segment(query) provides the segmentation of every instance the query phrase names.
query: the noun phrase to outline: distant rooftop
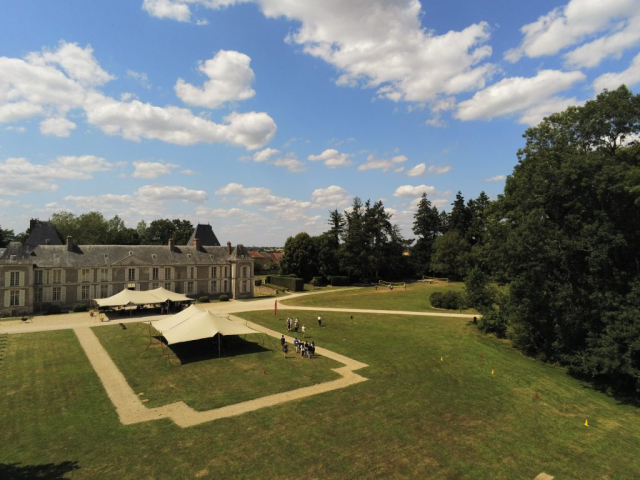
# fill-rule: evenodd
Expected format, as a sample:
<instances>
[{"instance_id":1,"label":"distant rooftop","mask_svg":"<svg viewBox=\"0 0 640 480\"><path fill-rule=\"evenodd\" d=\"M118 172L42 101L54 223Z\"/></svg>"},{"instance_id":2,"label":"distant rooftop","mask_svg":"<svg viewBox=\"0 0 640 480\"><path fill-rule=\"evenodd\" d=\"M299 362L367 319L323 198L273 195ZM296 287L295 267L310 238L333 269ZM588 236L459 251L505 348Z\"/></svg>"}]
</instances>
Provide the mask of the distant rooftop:
<instances>
[{"instance_id":1,"label":"distant rooftop","mask_svg":"<svg viewBox=\"0 0 640 480\"><path fill-rule=\"evenodd\" d=\"M200 246L220 246L220 244L212 229L211 225L198 224L194 231L186 246L193 246L193 242L197 237Z\"/></svg>"}]
</instances>

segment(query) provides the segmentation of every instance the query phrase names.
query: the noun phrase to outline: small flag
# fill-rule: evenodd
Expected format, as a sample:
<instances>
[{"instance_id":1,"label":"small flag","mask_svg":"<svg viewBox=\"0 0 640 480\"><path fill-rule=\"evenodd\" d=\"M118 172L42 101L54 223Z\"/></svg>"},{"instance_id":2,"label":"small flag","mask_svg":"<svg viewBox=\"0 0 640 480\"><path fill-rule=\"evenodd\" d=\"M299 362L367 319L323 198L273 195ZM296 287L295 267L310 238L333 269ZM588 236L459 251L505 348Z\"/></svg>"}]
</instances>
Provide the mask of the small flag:
<instances>
[{"instance_id":1,"label":"small flag","mask_svg":"<svg viewBox=\"0 0 640 480\"><path fill-rule=\"evenodd\" d=\"M483 357L483 356L481 353L480 356L481 360Z\"/></svg>"},{"instance_id":2,"label":"small flag","mask_svg":"<svg viewBox=\"0 0 640 480\"><path fill-rule=\"evenodd\" d=\"M492 370L491 373L493 376L495 374L495 370Z\"/></svg>"},{"instance_id":3,"label":"small flag","mask_svg":"<svg viewBox=\"0 0 640 480\"><path fill-rule=\"evenodd\" d=\"M263 375L266 375L267 374L266 370L263 370Z\"/></svg>"},{"instance_id":4,"label":"small flag","mask_svg":"<svg viewBox=\"0 0 640 480\"><path fill-rule=\"evenodd\" d=\"M535 398L538 399L539 398L537 392L535 394Z\"/></svg>"},{"instance_id":5,"label":"small flag","mask_svg":"<svg viewBox=\"0 0 640 480\"><path fill-rule=\"evenodd\" d=\"M589 427L588 420L585 420L585 426L588 427Z\"/></svg>"},{"instance_id":6,"label":"small flag","mask_svg":"<svg viewBox=\"0 0 640 480\"><path fill-rule=\"evenodd\" d=\"M277 299L275 300L274 311L274 316L278 315L277 314Z\"/></svg>"},{"instance_id":7,"label":"small flag","mask_svg":"<svg viewBox=\"0 0 640 480\"><path fill-rule=\"evenodd\" d=\"M443 360L443 356L441 356L441 358L440 359L442 363Z\"/></svg>"}]
</instances>

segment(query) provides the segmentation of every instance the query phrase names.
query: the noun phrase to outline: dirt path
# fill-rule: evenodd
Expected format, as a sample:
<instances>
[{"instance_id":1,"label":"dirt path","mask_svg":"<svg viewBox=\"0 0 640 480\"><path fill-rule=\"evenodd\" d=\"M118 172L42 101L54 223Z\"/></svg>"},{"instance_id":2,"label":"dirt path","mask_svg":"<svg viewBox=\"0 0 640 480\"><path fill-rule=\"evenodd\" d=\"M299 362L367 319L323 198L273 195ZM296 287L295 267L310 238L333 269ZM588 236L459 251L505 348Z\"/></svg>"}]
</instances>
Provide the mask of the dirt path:
<instances>
[{"instance_id":1,"label":"dirt path","mask_svg":"<svg viewBox=\"0 0 640 480\"><path fill-rule=\"evenodd\" d=\"M128 383L107 352L89 327L79 327L74 330L91 364L101 381L123 424L127 425L165 418L169 418L182 428L197 425L202 423L238 415L268 407L350 386L368 380L353 371L369 366L318 346L317 353L342 363L343 367L332 369L342 377L335 380L272 395L207 411L196 411L183 402L178 402L154 408L146 408ZM231 315L231 320L240 322L276 338L281 338L279 333Z\"/></svg>"}]
</instances>

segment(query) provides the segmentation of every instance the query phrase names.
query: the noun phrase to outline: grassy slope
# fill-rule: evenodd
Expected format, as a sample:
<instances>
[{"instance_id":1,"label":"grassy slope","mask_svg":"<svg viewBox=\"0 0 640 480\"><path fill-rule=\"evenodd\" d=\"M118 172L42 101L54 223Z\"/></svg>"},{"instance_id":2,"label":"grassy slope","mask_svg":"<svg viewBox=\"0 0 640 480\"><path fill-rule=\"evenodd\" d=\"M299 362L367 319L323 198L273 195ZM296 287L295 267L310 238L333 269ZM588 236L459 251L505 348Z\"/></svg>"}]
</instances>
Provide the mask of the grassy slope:
<instances>
[{"instance_id":1,"label":"grassy slope","mask_svg":"<svg viewBox=\"0 0 640 480\"><path fill-rule=\"evenodd\" d=\"M449 312L448 310L436 309L430 304L430 295L436 291L445 292L449 290L461 291L465 288L462 282L450 283L429 284L417 282L406 285L406 290L398 287L391 291L380 287L376 290L372 287L304 296L299 298L281 299L282 303L293 306L317 307L328 306L339 308L372 309L406 311L436 311ZM472 309L464 312L473 313Z\"/></svg>"},{"instance_id":2,"label":"grassy slope","mask_svg":"<svg viewBox=\"0 0 640 480\"><path fill-rule=\"evenodd\" d=\"M624 406L569 377L561 370L521 356L507 345L477 334L464 320L392 316L356 315L325 313L326 328L309 327L309 334L317 343L371 365L359 372L371 380L350 388L232 418L181 430L168 420L129 426L121 425L112 406L71 331L10 336L0 370L0 406L3 427L0 431L0 470L0 478L10 470L6 463L19 463L18 468L45 464L40 470L55 471L48 463L78 462L67 478L167 479L215 476L219 478L286 478L304 476L311 478L532 478L543 471L561 478L639 478L640 417L636 408ZM284 321L268 312L254 312L243 316L282 331ZM203 386L202 397L212 393Z\"/></svg>"}]
</instances>

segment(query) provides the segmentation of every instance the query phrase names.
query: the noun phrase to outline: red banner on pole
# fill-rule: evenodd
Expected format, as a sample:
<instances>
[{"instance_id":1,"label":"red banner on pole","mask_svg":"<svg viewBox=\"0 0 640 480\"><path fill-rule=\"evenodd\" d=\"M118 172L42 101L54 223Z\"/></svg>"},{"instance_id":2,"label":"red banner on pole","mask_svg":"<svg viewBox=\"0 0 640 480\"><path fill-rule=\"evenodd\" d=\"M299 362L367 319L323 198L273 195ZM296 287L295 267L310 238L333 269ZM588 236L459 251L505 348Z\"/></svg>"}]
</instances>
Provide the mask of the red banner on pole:
<instances>
[{"instance_id":1,"label":"red banner on pole","mask_svg":"<svg viewBox=\"0 0 640 480\"><path fill-rule=\"evenodd\" d=\"M277 314L277 298L275 301L274 312L274 316L278 315Z\"/></svg>"}]
</instances>

